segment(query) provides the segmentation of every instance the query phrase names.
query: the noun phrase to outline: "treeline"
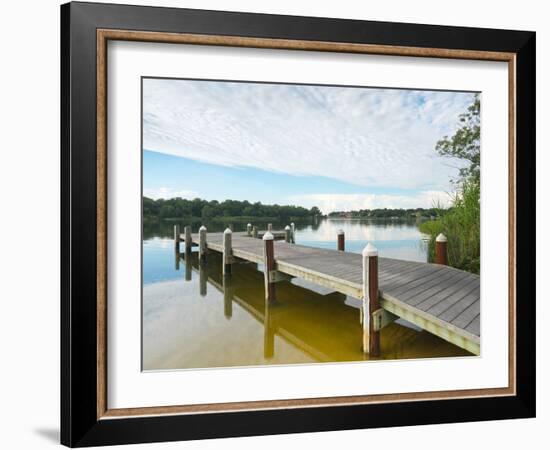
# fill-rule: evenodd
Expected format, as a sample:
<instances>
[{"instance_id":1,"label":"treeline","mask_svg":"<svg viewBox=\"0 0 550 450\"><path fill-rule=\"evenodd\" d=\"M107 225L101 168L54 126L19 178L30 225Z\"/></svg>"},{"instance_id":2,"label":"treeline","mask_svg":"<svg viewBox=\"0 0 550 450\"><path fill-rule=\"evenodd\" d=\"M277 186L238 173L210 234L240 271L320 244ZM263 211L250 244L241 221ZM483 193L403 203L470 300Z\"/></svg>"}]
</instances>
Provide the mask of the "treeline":
<instances>
[{"instance_id":1,"label":"treeline","mask_svg":"<svg viewBox=\"0 0 550 450\"><path fill-rule=\"evenodd\" d=\"M263 204L259 202L252 203L248 201L228 200L220 202L216 200L208 201L203 199L197 198L191 200L180 198L154 200L143 196L143 214L144 218L158 218L162 219L187 218L193 217L205 220L226 217L240 217L301 218L313 217L321 215L321 211L316 206L309 209L303 207L291 205L280 205L276 204L270 205Z\"/></svg>"},{"instance_id":2,"label":"treeline","mask_svg":"<svg viewBox=\"0 0 550 450\"><path fill-rule=\"evenodd\" d=\"M327 217L334 218L342 217L347 218L410 218L423 217L428 218L433 217L437 217L438 213L438 210L434 208L426 209L422 208L400 209L382 208L384 209L367 209L347 211L339 211L331 212Z\"/></svg>"}]
</instances>

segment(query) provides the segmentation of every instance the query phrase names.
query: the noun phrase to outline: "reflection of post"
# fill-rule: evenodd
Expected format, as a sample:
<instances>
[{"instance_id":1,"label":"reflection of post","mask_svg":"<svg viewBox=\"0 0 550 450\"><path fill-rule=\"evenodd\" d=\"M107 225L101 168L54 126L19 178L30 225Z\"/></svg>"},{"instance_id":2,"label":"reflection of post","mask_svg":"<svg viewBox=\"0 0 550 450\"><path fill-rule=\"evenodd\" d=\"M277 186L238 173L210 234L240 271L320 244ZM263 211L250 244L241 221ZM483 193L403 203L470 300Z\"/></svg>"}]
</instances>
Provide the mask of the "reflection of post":
<instances>
[{"instance_id":1,"label":"reflection of post","mask_svg":"<svg viewBox=\"0 0 550 450\"><path fill-rule=\"evenodd\" d=\"M270 305L266 303L265 307L264 320L264 358L269 359L273 358L274 354L274 341L275 335L273 326L272 321L272 316L271 309Z\"/></svg>"},{"instance_id":2,"label":"reflection of post","mask_svg":"<svg viewBox=\"0 0 550 450\"><path fill-rule=\"evenodd\" d=\"M295 237L295 224L293 223L291 223L291 242L294 243L296 242Z\"/></svg>"},{"instance_id":3,"label":"reflection of post","mask_svg":"<svg viewBox=\"0 0 550 450\"><path fill-rule=\"evenodd\" d=\"M175 270L178 271L179 271L180 265L180 255L178 251L176 251L175 254Z\"/></svg>"},{"instance_id":4,"label":"reflection of post","mask_svg":"<svg viewBox=\"0 0 550 450\"><path fill-rule=\"evenodd\" d=\"M264 250L264 274L265 294L266 302L267 304L275 302L276 299L275 294L275 284L272 280L272 275L275 270L274 247L274 238L271 232L267 231L263 236Z\"/></svg>"},{"instance_id":5,"label":"reflection of post","mask_svg":"<svg viewBox=\"0 0 550 450\"><path fill-rule=\"evenodd\" d=\"M340 229L337 234L337 249L340 251L345 251L345 236L344 231Z\"/></svg>"},{"instance_id":6,"label":"reflection of post","mask_svg":"<svg viewBox=\"0 0 550 450\"><path fill-rule=\"evenodd\" d=\"M227 319L231 319L232 315L232 290L231 279L228 277L223 277L223 282L222 280L223 285L224 307L224 315Z\"/></svg>"},{"instance_id":7,"label":"reflection of post","mask_svg":"<svg viewBox=\"0 0 550 450\"><path fill-rule=\"evenodd\" d=\"M258 238L258 228L257 226L253 226L252 233L254 238Z\"/></svg>"},{"instance_id":8,"label":"reflection of post","mask_svg":"<svg viewBox=\"0 0 550 450\"><path fill-rule=\"evenodd\" d=\"M206 264L199 262L199 286L200 296L205 297L207 294L207 285L208 273Z\"/></svg>"},{"instance_id":9,"label":"reflection of post","mask_svg":"<svg viewBox=\"0 0 550 450\"><path fill-rule=\"evenodd\" d=\"M223 262L222 260L223 267L222 272L224 276L231 274L232 250L232 232L230 228L226 228L223 235Z\"/></svg>"},{"instance_id":10,"label":"reflection of post","mask_svg":"<svg viewBox=\"0 0 550 450\"><path fill-rule=\"evenodd\" d=\"M192 260L191 262L192 254L191 249L186 247L185 252L185 280L187 281L191 281L192 277Z\"/></svg>"},{"instance_id":11,"label":"reflection of post","mask_svg":"<svg viewBox=\"0 0 550 450\"><path fill-rule=\"evenodd\" d=\"M174 240L175 252L178 253L179 253L180 235L180 226L181 225L177 224L175 225L174 226Z\"/></svg>"},{"instance_id":12,"label":"reflection of post","mask_svg":"<svg viewBox=\"0 0 550 450\"><path fill-rule=\"evenodd\" d=\"M247 235L250 236L252 235L252 227L251 223L248 223L247 226Z\"/></svg>"},{"instance_id":13,"label":"reflection of post","mask_svg":"<svg viewBox=\"0 0 550 450\"><path fill-rule=\"evenodd\" d=\"M205 226L201 226L199 230L199 257L200 263L204 262L206 260L207 246L207 229Z\"/></svg>"},{"instance_id":14,"label":"reflection of post","mask_svg":"<svg viewBox=\"0 0 550 450\"><path fill-rule=\"evenodd\" d=\"M291 230L290 226L287 225L285 228L285 242L290 243L291 241Z\"/></svg>"},{"instance_id":15,"label":"reflection of post","mask_svg":"<svg viewBox=\"0 0 550 450\"><path fill-rule=\"evenodd\" d=\"M378 281L378 250L369 242L362 252L363 278L363 351L371 356L379 356L380 352L380 340L379 331L375 331L373 317L373 313L380 308L379 302Z\"/></svg>"},{"instance_id":16,"label":"reflection of post","mask_svg":"<svg viewBox=\"0 0 550 450\"><path fill-rule=\"evenodd\" d=\"M185 226L184 229L185 247L185 251L191 250L192 246L191 226Z\"/></svg>"}]
</instances>

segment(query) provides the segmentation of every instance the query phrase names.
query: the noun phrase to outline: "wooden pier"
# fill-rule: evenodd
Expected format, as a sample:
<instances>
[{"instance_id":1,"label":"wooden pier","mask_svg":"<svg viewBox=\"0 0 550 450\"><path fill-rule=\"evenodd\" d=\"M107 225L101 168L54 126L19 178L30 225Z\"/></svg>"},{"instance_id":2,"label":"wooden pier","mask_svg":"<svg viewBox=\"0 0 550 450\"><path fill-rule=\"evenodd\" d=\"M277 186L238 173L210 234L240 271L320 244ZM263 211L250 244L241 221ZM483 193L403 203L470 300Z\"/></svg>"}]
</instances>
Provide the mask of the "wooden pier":
<instances>
[{"instance_id":1,"label":"wooden pier","mask_svg":"<svg viewBox=\"0 0 550 450\"><path fill-rule=\"evenodd\" d=\"M276 231L254 232L250 228L245 232L206 233L203 229L203 245L207 252L212 251L223 255L224 267L239 259L259 264L264 267L266 288L266 302L275 301L275 282L297 277L344 294L363 300L364 352L376 356L376 343L380 329L399 317L476 355L480 354L480 280L479 276L440 264L421 263L378 257L375 247L366 248L362 255L343 251L317 248L294 244L294 230ZM200 243L200 234L188 232L180 235L176 229L175 240L185 242L186 252ZM339 241L338 248L343 248L343 238L335 236ZM230 276L230 266L223 269L226 276ZM273 257L269 257L271 244Z\"/></svg>"}]
</instances>

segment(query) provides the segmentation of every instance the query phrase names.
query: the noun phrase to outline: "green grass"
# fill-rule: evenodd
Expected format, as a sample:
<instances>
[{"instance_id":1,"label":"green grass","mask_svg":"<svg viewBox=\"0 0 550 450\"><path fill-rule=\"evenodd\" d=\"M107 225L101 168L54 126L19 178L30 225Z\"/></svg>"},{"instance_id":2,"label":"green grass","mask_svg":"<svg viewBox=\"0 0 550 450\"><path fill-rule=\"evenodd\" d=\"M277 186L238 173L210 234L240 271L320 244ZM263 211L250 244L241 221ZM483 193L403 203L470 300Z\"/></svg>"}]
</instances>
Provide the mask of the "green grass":
<instances>
[{"instance_id":1,"label":"green grass","mask_svg":"<svg viewBox=\"0 0 550 450\"><path fill-rule=\"evenodd\" d=\"M443 233L447 238L448 260L450 266L463 270L478 274L480 269L480 206L479 202L480 194L479 182L465 182L462 187L462 192L454 197L452 207L446 211L442 211L439 219L422 223L419 227L420 231L429 236L428 247L428 254L430 262L434 260L435 244L435 239L439 233Z\"/></svg>"}]
</instances>

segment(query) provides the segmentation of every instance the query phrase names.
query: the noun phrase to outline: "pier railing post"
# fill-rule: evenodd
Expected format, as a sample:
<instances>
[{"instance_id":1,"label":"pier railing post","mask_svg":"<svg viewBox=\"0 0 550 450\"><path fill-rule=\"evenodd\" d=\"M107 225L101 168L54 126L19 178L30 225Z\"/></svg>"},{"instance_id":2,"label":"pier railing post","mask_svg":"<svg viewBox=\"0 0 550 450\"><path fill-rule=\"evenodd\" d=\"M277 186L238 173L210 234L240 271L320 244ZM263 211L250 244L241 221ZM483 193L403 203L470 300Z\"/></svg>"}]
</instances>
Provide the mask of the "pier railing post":
<instances>
[{"instance_id":1,"label":"pier railing post","mask_svg":"<svg viewBox=\"0 0 550 450\"><path fill-rule=\"evenodd\" d=\"M362 252L363 280L363 351L371 356L379 356L380 352L380 342L379 331L375 331L373 313L380 308L378 286L378 250L369 242Z\"/></svg>"},{"instance_id":2,"label":"pier railing post","mask_svg":"<svg viewBox=\"0 0 550 450\"><path fill-rule=\"evenodd\" d=\"M447 246L447 240L446 236L441 232L436 238L435 243L435 264L448 265Z\"/></svg>"},{"instance_id":3,"label":"pier railing post","mask_svg":"<svg viewBox=\"0 0 550 450\"><path fill-rule=\"evenodd\" d=\"M191 230L191 226L186 226L184 227L185 245L185 250L186 252L191 250L192 246L192 239Z\"/></svg>"},{"instance_id":4,"label":"pier railing post","mask_svg":"<svg viewBox=\"0 0 550 450\"><path fill-rule=\"evenodd\" d=\"M345 251L345 235L344 231L340 229L337 234L337 249L340 251Z\"/></svg>"},{"instance_id":5,"label":"pier railing post","mask_svg":"<svg viewBox=\"0 0 550 450\"><path fill-rule=\"evenodd\" d=\"M257 226L253 226L252 233L252 234L254 238L258 238L258 228Z\"/></svg>"},{"instance_id":6,"label":"pier railing post","mask_svg":"<svg viewBox=\"0 0 550 450\"><path fill-rule=\"evenodd\" d=\"M223 268L222 272L224 276L231 274L232 252L232 232L230 228L226 228L223 235L223 256L222 254L223 260Z\"/></svg>"},{"instance_id":7,"label":"pier railing post","mask_svg":"<svg viewBox=\"0 0 550 450\"><path fill-rule=\"evenodd\" d=\"M289 225L288 224L285 228L285 242L290 243L291 241L291 229Z\"/></svg>"},{"instance_id":8,"label":"pier railing post","mask_svg":"<svg viewBox=\"0 0 550 450\"><path fill-rule=\"evenodd\" d=\"M268 223L267 226L267 230L268 232L272 232L272 223Z\"/></svg>"},{"instance_id":9,"label":"pier railing post","mask_svg":"<svg viewBox=\"0 0 550 450\"><path fill-rule=\"evenodd\" d=\"M175 225L174 226L174 242L175 252L178 253L179 253L180 241L181 240L180 233L180 226L181 225L177 224Z\"/></svg>"},{"instance_id":10,"label":"pier railing post","mask_svg":"<svg viewBox=\"0 0 550 450\"><path fill-rule=\"evenodd\" d=\"M291 228L291 242L294 243L296 242L295 237L295 224L293 223L290 224Z\"/></svg>"},{"instance_id":11,"label":"pier railing post","mask_svg":"<svg viewBox=\"0 0 550 450\"><path fill-rule=\"evenodd\" d=\"M247 235L250 236L252 235L252 227L251 223L248 223L247 226Z\"/></svg>"},{"instance_id":12,"label":"pier railing post","mask_svg":"<svg viewBox=\"0 0 550 450\"><path fill-rule=\"evenodd\" d=\"M207 229L204 225L199 228L199 262L204 262L206 258L207 250Z\"/></svg>"},{"instance_id":13,"label":"pier railing post","mask_svg":"<svg viewBox=\"0 0 550 450\"><path fill-rule=\"evenodd\" d=\"M263 236L264 250L264 278L266 302L268 304L272 303L276 301L275 284L272 279L272 274L275 269L274 244L274 238L271 232L267 231Z\"/></svg>"}]
</instances>

